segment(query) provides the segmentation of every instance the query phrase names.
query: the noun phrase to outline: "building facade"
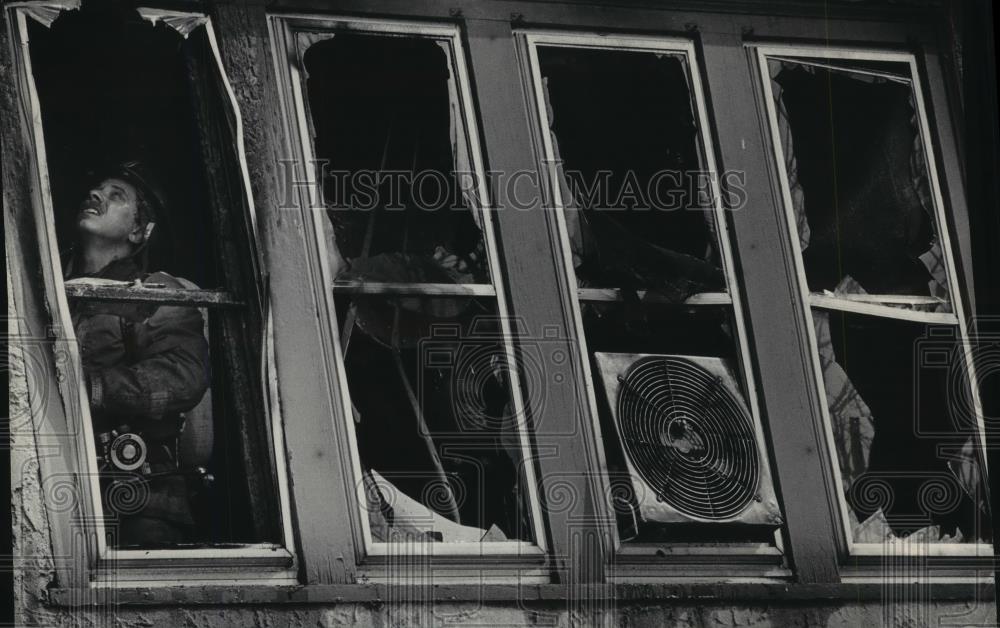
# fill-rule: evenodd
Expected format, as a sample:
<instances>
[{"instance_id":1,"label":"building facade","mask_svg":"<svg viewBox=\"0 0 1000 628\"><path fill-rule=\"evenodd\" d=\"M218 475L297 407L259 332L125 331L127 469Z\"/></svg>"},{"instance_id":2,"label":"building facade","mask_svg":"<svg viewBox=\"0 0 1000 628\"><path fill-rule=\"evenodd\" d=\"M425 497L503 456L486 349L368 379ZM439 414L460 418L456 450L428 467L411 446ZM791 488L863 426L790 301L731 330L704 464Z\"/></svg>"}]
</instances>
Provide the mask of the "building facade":
<instances>
[{"instance_id":1,"label":"building facade","mask_svg":"<svg viewBox=\"0 0 1000 628\"><path fill-rule=\"evenodd\" d=\"M5 4L0 52L4 214L6 238L16 625L310 626L317 625L932 626L996 624L985 385L997 377L980 250L967 81L979 61L962 53L979 34L975 6L955 2L672 2L424 1L120 2L33 0ZM139 248L144 269L180 278L178 286L144 273L138 283L73 273L81 251L79 202L101 177L102 163L142 160L166 192ZM87 362L95 347L79 325L81 311L148 328L152 356L126 356L124 367L153 393L141 412L121 410L106 432L97 381L121 381ZM197 312L204 324L205 393L176 411L164 411L180 361L157 312ZM183 491L192 513L181 542L128 541L127 522L151 510L168 476ZM138 416L177 419L178 432L163 440ZM143 379L145 357L163 364L162 377ZM162 442L170 452L166 472L152 453ZM121 324L123 345L146 342Z\"/></svg>"}]
</instances>

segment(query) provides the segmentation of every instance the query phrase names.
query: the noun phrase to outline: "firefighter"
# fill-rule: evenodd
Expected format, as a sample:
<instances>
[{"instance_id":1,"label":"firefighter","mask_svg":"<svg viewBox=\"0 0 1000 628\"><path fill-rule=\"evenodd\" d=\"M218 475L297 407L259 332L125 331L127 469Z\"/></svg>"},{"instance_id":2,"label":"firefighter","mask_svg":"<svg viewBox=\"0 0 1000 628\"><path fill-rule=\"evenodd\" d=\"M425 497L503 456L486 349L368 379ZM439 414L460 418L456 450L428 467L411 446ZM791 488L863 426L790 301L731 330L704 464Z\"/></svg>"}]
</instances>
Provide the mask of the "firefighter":
<instances>
[{"instance_id":1,"label":"firefighter","mask_svg":"<svg viewBox=\"0 0 1000 628\"><path fill-rule=\"evenodd\" d=\"M179 468L176 440L183 426L182 413L199 404L209 385L210 363L203 318L198 308L138 302L72 301L71 315L79 346L101 465L101 483L105 514L116 533L118 547L170 545L191 540L194 530L187 483ZM116 167L93 186L79 207L75 218L76 240L65 270L67 280L97 283L108 280L178 289L191 285L164 272L148 272L146 263L158 216L166 216L167 207L159 187L138 162L128 162Z\"/></svg>"}]
</instances>

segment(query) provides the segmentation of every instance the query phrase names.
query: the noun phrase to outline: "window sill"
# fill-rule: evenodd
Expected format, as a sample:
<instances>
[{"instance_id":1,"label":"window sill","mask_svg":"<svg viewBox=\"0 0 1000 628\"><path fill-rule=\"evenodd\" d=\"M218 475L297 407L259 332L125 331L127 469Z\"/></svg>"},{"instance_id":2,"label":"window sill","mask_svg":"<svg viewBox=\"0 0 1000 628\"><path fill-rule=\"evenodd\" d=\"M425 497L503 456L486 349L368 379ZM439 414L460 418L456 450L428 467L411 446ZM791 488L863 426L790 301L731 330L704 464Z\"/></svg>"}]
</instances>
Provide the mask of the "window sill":
<instances>
[{"instance_id":1,"label":"window sill","mask_svg":"<svg viewBox=\"0 0 1000 628\"><path fill-rule=\"evenodd\" d=\"M79 608L83 600L95 604L110 602L125 606L188 606L381 603L398 597L398 592L391 594L386 584L277 586L231 585L175 586L76 589L54 588L49 590L48 603L53 606ZM751 602L758 605L783 602L800 603L880 602L885 596L884 582L817 584L767 583L633 584L574 586L575 592L596 599L613 597L619 603L650 601L716 603ZM568 593L567 586L557 584L529 585L493 585L456 584L426 586L427 592L418 596L420 600L447 602L540 602L565 600ZM896 585L896 595L902 595L898 588L920 588L921 599L940 601L994 600L994 585L990 582L950 582L946 583L911 583Z\"/></svg>"}]
</instances>

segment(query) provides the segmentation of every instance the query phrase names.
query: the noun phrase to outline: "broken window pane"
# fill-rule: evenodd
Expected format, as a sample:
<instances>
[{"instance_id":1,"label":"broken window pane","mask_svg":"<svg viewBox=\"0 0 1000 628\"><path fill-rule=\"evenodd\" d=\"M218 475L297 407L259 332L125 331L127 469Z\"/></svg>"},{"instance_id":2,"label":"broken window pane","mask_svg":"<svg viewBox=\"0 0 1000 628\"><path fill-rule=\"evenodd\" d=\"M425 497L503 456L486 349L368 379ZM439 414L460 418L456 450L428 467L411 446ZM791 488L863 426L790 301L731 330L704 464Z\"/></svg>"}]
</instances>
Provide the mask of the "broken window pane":
<instances>
[{"instance_id":1,"label":"broken window pane","mask_svg":"<svg viewBox=\"0 0 1000 628\"><path fill-rule=\"evenodd\" d=\"M333 228L340 269L347 272L358 259L396 253L436 262L458 283L489 283L489 271L477 209L476 180L469 157L462 105L447 45L430 39L342 33L311 46L304 54L309 104L315 136L316 157L323 163L324 199ZM352 278L361 281L390 281L391 277L368 278L355 271Z\"/></svg>"},{"instance_id":2,"label":"broken window pane","mask_svg":"<svg viewBox=\"0 0 1000 628\"><path fill-rule=\"evenodd\" d=\"M769 64L790 191L810 291L849 300L928 312L951 312L945 261L937 228L927 166L908 65L899 62L801 61L770 59Z\"/></svg>"},{"instance_id":3,"label":"broken window pane","mask_svg":"<svg viewBox=\"0 0 1000 628\"><path fill-rule=\"evenodd\" d=\"M715 233L708 174L703 166L692 99L687 83L687 66L682 55L553 47L539 47L538 54L556 163L549 166L560 168L562 201L569 230L577 278L581 286L647 289L679 302L696 293L726 290Z\"/></svg>"},{"instance_id":4,"label":"broken window pane","mask_svg":"<svg viewBox=\"0 0 1000 628\"><path fill-rule=\"evenodd\" d=\"M682 53L538 45L537 52L544 108L556 191L565 218L592 375L619 539L634 546L691 543L719 546L773 545L781 517L767 462L766 448L747 391L745 363L723 264L710 176L690 81L688 58Z\"/></svg>"},{"instance_id":5,"label":"broken window pane","mask_svg":"<svg viewBox=\"0 0 1000 628\"><path fill-rule=\"evenodd\" d=\"M458 84L453 40L342 32L329 37L317 33L303 56L316 155L323 163L324 204L333 235L328 244L333 250L337 318L367 506L367 520L373 542L406 543L536 541L531 510L533 484L516 369L511 365L512 345L505 333L500 302L491 277L488 218L476 188L462 87Z\"/></svg>"},{"instance_id":6,"label":"broken window pane","mask_svg":"<svg viewBox=\"0 0 1000 628\"><path fill-rule=\"evenodd\" d=\"M516 375L511 366L493 298L359 295L341 295L337 300L342 346L365 485L369 500L369 517L374 541L435 541L440 542L532 540L524 471L522 420L509 383Z\"/></svg>"},{"instance_id":7,"label":"broken window pane","mask_svg":"<svg viewBox=\"0 0 1000 628\"><path fill-rule=\"evenodd\" d=\"M970 543L987 541L993 536L986 503L981 440L960 320L953 313L944 249L932 197L932 184L914 87L909 63L894 61L769 57L768 64L786 181L809 288L817 350L851 535L855 543Z\"/></svg>"},{"instance_id":8,"label":"broken window pane","mask_svg":"<svg viewBox=\"0 0 1000 628\"><path fill-rule=\"evenodd\" d=\"M849 507L855 543L879 543L913 535L925 542L989 542L991 533L978 444L978 427L968 405L960 401L970 399L964 364L965 352L954 327L897 320L888 318L814 309L813 314L820 360L846 501Z\"/></svg>"},{"instance_id":9,"label":"broken window pane","mask_svg":"<svg viewBox=\"0 0 1000 628\"><path fill-rule=\"evenodd\" d=\"M81 10L64 12L48 27L29 21L30 57L39 100L56 227L74 327L89 396L107 532L112 547L190 547L204 544L281 542L276 466L261 382L263 313L237 152L232 108L204 26L183 37L165 24L154 26L129 9L89 2ZM226 305L177 306L165 302L170 295L201 288ZM125 301L94 300L92 290L114 287L124 291ZM127 286L139 279L152 294L146 301L131 301ZM120 209L128 231L116 231L109 221Z\"/></svg>"}]
</instances>

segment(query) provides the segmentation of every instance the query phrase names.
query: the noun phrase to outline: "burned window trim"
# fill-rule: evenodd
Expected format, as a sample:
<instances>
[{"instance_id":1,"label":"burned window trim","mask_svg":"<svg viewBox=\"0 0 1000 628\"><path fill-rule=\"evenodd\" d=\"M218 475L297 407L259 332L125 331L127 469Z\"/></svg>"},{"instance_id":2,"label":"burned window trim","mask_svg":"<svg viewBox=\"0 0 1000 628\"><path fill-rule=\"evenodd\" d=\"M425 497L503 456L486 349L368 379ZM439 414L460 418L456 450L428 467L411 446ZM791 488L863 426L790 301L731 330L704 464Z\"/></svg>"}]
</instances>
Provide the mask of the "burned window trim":
<instances>
[{"instance_id":1,"label":"burned window trim","mask_svg":"<svg viewBox=\"0 0 1000 628\"><path fill-rule=\"evenodd\" d=\"M558 169L547 165L555 163L553 143L548 131L545 95L538 56L539 46L675 54L684 57L704 167L711 173L718 173L712 120L710 116L701 74L702 63L693 40L679 37L630 34L605 35L596 33L533 29L519 29L514 32L521 51L521 70L530 91L528 106L536 125L536 151L540 171L548 174L545 191L559 240L553 255L560 260L567 290L559 296L570 308L581 358L580 366L588 404L587 409L601 460L598 478L608 496L611 492L595 388L595 377L590 363L580 301L613 301L621 298L616 288L578 288ZM737 572L759 577L785 577L791 574L785 555L783 525L775 529L773 543L743 543L726 546L710 543L687 543L671 545L668 558L663 552L664 543L627 544L621 540L616 526L609 526L612 542L607 554L616 556L612 573L621 577L666 576L690 569L692 557L709 566L708 573L732 574ZM714 175L711 179L712 209L722 269L726 282L726 291L699 293L690 296L683 302L691 307L729 305L737 330L736 348L740 375L746 384L747 401L759 442L764 446L763 457L770 459L769 442L758 396L755 371L743 309L741 288L718 178Z\"/></svg>"},{"instance_id":2,"label":"burned window trim","mask_svg":"<svg viewBox=\"0 0 1000 628\"><path fill-rule=\"evenodd\" d=\"M19 2L4 7L15 45L13 63L21 93L22 127L31 161L27 166L35 180L32 208L49 310L51 341L61 348L57 368L61 376L59 393L69 427L65 434L51 434L52 446L72 452L62 470L41 462L42 483L60 484L59 473L76 477L69 483L64 480L59 489L74 491L71 509L52 502L54 543L73 559L58 562L56 569L60 582L91 582L99 586L119 586L123 583L173 584L227 581L281 584L295 581L296 566L280 410L275 389L276 373L273 356L273 326L268 316L265 326L265 360L259 374L271 404L266 412L274 450L280 520L280 543L253 543L192 548L144 550L110 548L106 541L97 475L94 440L86 388L81 376L80 357L67 303L73 298L135 301L125 291L111 287L99 289L96 294L79 286L65 287L60 267L39 99L35 86L28 49L28 22L33 19L48 27L63 11L79 9L79 0L56 0L37 2ZM139 17L154 22L161 19L176 30L178 23L188 27L177 31L183 36L203 26L236 120L242 191L249 209L250 237L257 239L255 208L250 190L242 132L242 117L220 56L211 18L203 13L138 8ZM227 307L234 295L225 291L195 290L169 295L152 288L138 295L138 300L165 302L178 299L210 307ZM45 428L35 425L38 438L46 437ZM65 494L50 499L66 499Z\"/></svg>"},{"instance_id":3,"label":"burned window trim","mask_svg":"<svg viewBox=\"0 0 1000 628\"><path fill-rule=\"evenodd\" d=\"M322 313L326 359L331 376L331 394L338 412L332 419L342 437L338 444L350 466L349 477L333 479L354 486L347 491L359 577L378 580L397 556L425 556L446 581L448 570L468 565L471 560L489 557L495 564L487 566L488 580L509 581L511 567L520 566L518 581L548 582L547 573L541 569L547 554L546 519L538 498L538 486L530 438L525 425L519 429L524 463L534 541L462 542L400 545L373 541L366 512L364 487L348 389L333 300L334 294L436 294L489 296L495 298L499 312L507 312L501 256L486 189L481 146L461 32L455 24L367 18L302 15L268 15L268 21L286 141L289 155L294 155L297 164L305 164L304 171L296 171L296 199L304 214L303 220L314 264L310 272ZM314 134L305 91L302 47L344 32L411 37L433 40L448 46L450 68L454 73L471 163L477 178L478 207L469 208L481 215L490 273L489 284L396 284L333 280L331 272L324 213L316 210L312 193L319 178L312 141ZM512 320L502 314L500 320L509 362L515 364ZM521 416L525 416L527 401L516 378L511 380L512 396Z\"/></svg>"},{"instance_id":4,"label":"burned window trim","mask_svg":"<svg viewBox=\"0 0 1000 628\"><path fill-rule=\"evenodd\" d=\"M965 311L967 295L956 268L955 242L949 230L949 216L955 209L946 205L937 164L938 150L927 111L930 92L923 87L917 54L869 47L837 47L801 44L767 44L752 47L764 101L771 148L780 188L780 201L783 206L799 292L805 319L805 329L811 356L812 378L821 394L825 389L815 325L811 314L812 308L923 323L951 325L959 331L978 428L979 444L985 461L983 414ZM921 141L924 148L936 224L945 262L952 312L921 312L897 308L881 302L866 302L844 297L811 292L807 281L786 163L786 157L778 125L778 117L768 62L772 58L807 61L812 59L884 61L905 63L909 69ZM862 569L875 557L900 556L982 559L993 556L993 545L988 543L910 545L906 543L890 544L891 550L886 552L886 544L854 542L849 518L850 509L846 501L830 411L826 401L821 399L819 411L825 443L825 459L831 473L838 514L835 524L843 554L842 561ZM965 562L966 568L975 568L980 564L976 559Z\"/></svg>"},{"instance_id":5,"label":"burned window trim","mask_svg":"<svg viewBox=\"0 0 1000 628\"><path fill-rule=\"evenodd\" d=\"M953 236L964 270L973 268L964 198L959 78L947 52L943 12L924 3L871 6L856 3L772 6L752 0L725 0L709 8L688 1L665 7L526 2L496 3L457 0L451 5L372 0L349 4L352 14L459 23L476 83L473 92L483 116L482 137L491 166L531 168L536 162L528 136L532 106L524 113L521 78L516 66L511 30L526 23L605 32L690 34L697 42L716 132L717 156L729 168L745 170L753 210L734 214L732 231L747 286L745 304L753 332L752 346L760 367L758 387L774 434L775 468L786 494L787 544L795 578L760 579L764 584L731 584L737 569L705 574L697 557L690 571L669 580L642 568L618 576L614 590L591 585L610 582L597 543L584 552L562 525L576 514L545 512L551 526L553 574L561 584L519 587L483 586L477 569L476 584L427 587L439 600L485 600L564 599L566 584L585 584L590 592L609 591L607 600L738 595L798 599L879 599L887 580L876 559L855 570L845 563L832 529L839 512L828 494L819 417L821 400L811 376L795 273L782 232L785 219L766 136L767 120L760 107L757 72L747 48L760 41L792 41L917 49L940 148L942 178L953 214ZM283 88L265 64L275 38L268 38L268 13L330 12L326 0L277 0L270 5L219 3L211 9L240 104L258 127L246 129L254 191L260 214L267 240L275 308L287 321L276 320L280 386L289 420L286 429L294 499L301 585L277 586L122 587L120 582L114 601L136 605L275 603L299 605L386 600L398 583L368 587L359 576L348 523L339 512L347 501L334 481L343 465L329 416L328 387L311 383L323 364L314 349L315 295L310 293L300 219L276 210L281 204L279 160L290 155L275 92ZM4 121L4 149L5 202L11 199L8 245L12 294L23 326L47 326L48 281L36 289L31 282L39 273L29 200L41 193L38 179L20 157L30 154L30 117ZM968 559L937 561L921 557L905 573L905 584L890 573L891 586L935 599L992 600L993 587L980 585L987 573L971 574ZM68 557L83 556L68 532L70 515L44 490L59 582L49 589L51 605L79 607L94 591L84 568L65 566ZM585 422L573 414L586 404L560 397L555 418L578 431L581 444L539 459L546 471L579 479L578 488L595 484L587 468L597 456ZM539 223L525 219L526 229L501 216L505 250L524 255L556 247ZM570 318L553 296L513 284L510 302L566 329ZM37 442L42 478L67 466L43 438ZM28 419L62 428L66 423L59 394L52 394L45 414ZM55 392L60 347L47 340L45 362L49 390ZM14 119L25 90L5 84L0 90L13 104ZM17 56L17 26L9 19L5 54ZM23 2L39 7L73 2ZM45 335L33 328L28 344ZM14 63L11 83L21 80Z\"/></svg>"}]
</instances>

